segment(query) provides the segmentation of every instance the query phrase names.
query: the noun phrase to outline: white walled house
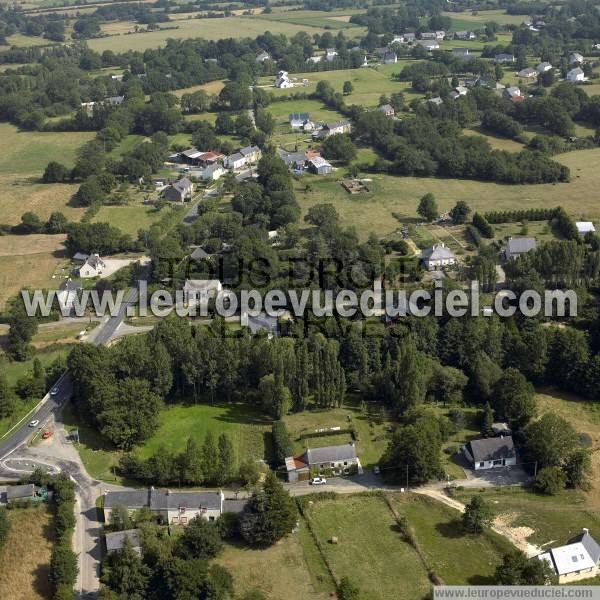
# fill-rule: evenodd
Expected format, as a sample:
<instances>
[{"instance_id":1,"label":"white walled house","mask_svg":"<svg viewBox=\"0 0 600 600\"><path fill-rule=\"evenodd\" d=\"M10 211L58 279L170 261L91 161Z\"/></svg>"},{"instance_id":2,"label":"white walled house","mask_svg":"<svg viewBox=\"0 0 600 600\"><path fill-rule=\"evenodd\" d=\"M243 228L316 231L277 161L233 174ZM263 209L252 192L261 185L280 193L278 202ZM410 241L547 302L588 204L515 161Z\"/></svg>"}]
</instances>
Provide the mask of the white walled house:
<instances>
[{"instance_id":1,"label":"white walled house","mask_svg":"<svg viewBox=\"0 0 600 600\"><path fill-rule=\"evenodd\" d=\"M350 443L337 446L332 446L316 448L308 448L302 455L289 457L285 459L288 481L292 482L309 479L311 470L321 472L325 470L331 470L335 476L348 473L353 466L361 469L359 460L356 453L355 443L351 442Z\"/></svg>"},{"instance_id":2,"label":"white walled house","mask_svg":"<svg viewBox=\"0 0 600 600\"><path fill-rule=\"evenodd\" d=\"M446 247L444 243L440 243L424 250L421 255L421 258L426 268L431 271L456 264L456 257L452 251Z\"/></svg>"},{"instance_id":3,"label":"white walled house","mask_svg":"<svg viewBox=\"0 0 600 600\"><path fill-rule=\"evenodd\" d=\"M471 441L467 444L461 447L461 451L471 464L474 470L482 470L517 465L517 457L513 442L512 436L500 436L502 437L487 438Z\"/></svg>"},{"instance_id":4,"label":"white walled house","mask_svg":"<svg viewBox=\"0 0 600 600\"><path fill-rule=\"evenodd\" d=\"M580 67L576 67L567 73L566 80L570 82L582 82L587 80L584 72Z\"/></svg>"},{"instance_id":5,"label":"white walled house","mask_svg":"<svg viewBox=\"0 0 600 600\"><path fill-rule=\"evenodd\" d=\"M292 88L294 84L290 81L288 73L285 71L279 71L274 84L275 87L282 89Z\"/></svg>"},{"instance_id":6,"label":"white walled house","mask_svg":"<svg viewBox=\"0 0 600 600\"><path fill-rule=\"evenodd\" d=\"M78 273L81 278L87 278L96 277L100 275L104 270L106 266L104 262L96 252L87 257L85 261L79 268Z\"/></svg>"}]
</instances>

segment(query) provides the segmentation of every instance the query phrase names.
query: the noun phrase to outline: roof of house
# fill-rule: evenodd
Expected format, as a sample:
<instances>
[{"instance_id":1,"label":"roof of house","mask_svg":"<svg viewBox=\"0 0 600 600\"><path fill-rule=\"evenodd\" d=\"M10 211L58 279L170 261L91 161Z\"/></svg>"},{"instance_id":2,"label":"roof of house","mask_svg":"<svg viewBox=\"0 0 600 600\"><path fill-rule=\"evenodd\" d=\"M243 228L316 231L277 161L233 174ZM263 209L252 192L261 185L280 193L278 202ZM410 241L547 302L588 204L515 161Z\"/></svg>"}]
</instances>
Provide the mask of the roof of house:
<instances>
[{"instance_id":1,"label":"roof of house","mask_svg":"<svg viewBox=\"0 0 600 600\"><path fill-rule=\"evenodd\" d=\"M149 490L132 490L128 491L110 491L105 494L104 501L104 508L112 509L116 506L124 506L130 508L141 508L149 505Z\"/></svg>"},{"instance_id":2,"label":"roof of house","mask_svg":"<svg viewBox=\"0 0 600 600\"><path fill-rule=\"evenodd\" d=\"M193 187L193 183L186 177L185 177L172 184L172 187L179 191L184 193L191 189Z\"/></svg>"},{"instance_id":3,"label":"roof of house","mask_svg":"<svg viewBox=\"0 0 600 600\"><path fill-rule=\"evenodd\" d=\"M278 328L278 322L277 317L271 316L266 313L262 313L256 316L250 315L248 317L248 327L253 334L263 331L270 333L276 333Z\"/></svg>"},{"instance_id":4,"label":"roof of house","mask_svg":"<svg viewBox=\"0 0 600 600\"><path fill-rule=\"evenodd\" d=\"M94 269L98 269L98 267L102 267L106 265L105 264L103 260L101 259L99 255L94 253L94 254L89 255L85 261L83 266L87 265Z\"/></svg>"},{"instance_id":5,"label":"roof of house","mask_svg":"<svg viewBox=\"0 0 600 600\"><path fill-rule=\"evenodd\" d=\"M306 461L309 465L330 462L337 462L347 460L352 460L357 458L356 449L354 443L349 443L343 445L323 447L319 448L311 448L307 449L304 455Z\"/></svg>"},{"instance_id":6,"label":"roof of house","mask_svg":"<svg viewBox=\"0 0 600 600\"><path fill-rule=\"evenodd\" d=\"M496 437L469 441L470 450L475 462L490 461L516 457L512 436L506 436L502 437Z\"/></svg>"},{"instance_id":7,"label":"roof of house","mask_svg":"<svg viewBox=\"0 0 600 600\"><path fill-rule=\"evenodd\" d=\"M211 151L207 151L209 152L202 153L201 157L202 161L210 161L225 157L222 153Z\"/></svg>"},{"instance_id":8,"label":"roof of house","mask_svg":"<svg viewBox=\"0 0 600 600\"><path fill-rule=\"evenodd\" d=\"M245 159L245 156L239 152L235 152L237 153L232 154L227 157L228 162L236 162L236 161Z\"/></svg>"},{"instance_id":9,"label":"roof of house","mask_svg":"<svg viewBox=\"0 0 600 600\"><path fill-rule=\"evenodd\" d=\"M197 150L196 148L190 148L181 152L180 154L188 158L192 159L196 159L201 157L205 152Z\"/></svg>"},{"instance_id":10,"label":"roof of house","mask_svg":"<svg viewBox=\"0 0 600 600\"><path fill-rule=\"evenodd\" d=\"M584 546L592 560L597 564L600 560L600 545L589 533L588 529L584 528L582 532L573 538L569 540L569 544L580 543Z\"/></svg>"},{"instance_id":11,"label":"roof of house","mask_svg":"<svg viewBox=\"0 0 600 600\"><path fill-rule=\"evenodd\" d=\"M242 513L247 503L247 499L225 499L223 502L222 513Z\"/></svg>"},{"instance_id":12,"label":"roof of house","mask_svg":"<svg viewBox=\"0 0 600 600\"><path fill-rule=\"evenodd\" d=\"M288 152L284 150L279 150L278 153L280 157L287 165L303 163L306 161L306 156L304 152Z\"/></svg>"},{"instance_id":13,"label":"roof of house","mask_svg":"<svg viewBox=\"0 0 600 600\"><path fill-rule=\"evenodd\" d=\"M35 495L35 484L21 484L23 485L8 486L6 491L6 495L8 500L16 499L29 498Z\"/></svg>"},{"instance_id":14,"label":"roof of house","mask_svg":"<svg viewBox=\"0 0 600 600\"><path fill-rule=\"evenodd\" d=\"M383 58L385 60L393 60L397 58L397 56L395 52L389 50L384 53Z\"/></svg>"},{"instance_id":15,"label":"roof of house","mask_svg":"<svg viewBox=\"0 0 600 600\"><path fill-rule=\"evenodd\" d=\"M394 109L392 105L390 104L383 104L378 107L378 110L384 113L393 113L394 111Z\"/></svg>"},{"instance_id":16,"label":"roof of house","mask_svg":"<svg viewBox=\"0 0 600 600\"><path fill-rule=\"evenodd\" d=\"M168 510L177 509L181 507L199 509L199 508L216 509L221 509L222 496L220 492L173 492L169 490L160 490L152 489L150 492L150 508L156 510Z\"/></svg>"},{"instance_id":17,"label":"roof of house","mask_svg":"<svg viewBox=\"0 0 600 600\"><path fill-rule=\"evenodd\" d=\"M521 76L530 76L538 73L537 72L535 69L531 68L526 68L519 71L518 75Z\"/></svg>"},{"instance_id":18,"label":"roof of house","mask_svg":"<svg viewBox=\"0 0 600 600\"><path fill-rule=\"evenodd\" d=\"M306 462L304 462L304 456L299 456L297 457L291 456L285 458L286 468L288 472L291 471L307 468L308 466Z\"/></svg>"},{"instance_id":19,"label":"roof of house","mask_svg":"<svg viewBox=\"0 0 600 600\"><path fill-rule=\"evenodd\" d=\"M575 543L551 549L549 552L552 558L556 571L559 575L563 575L574 572L593 568L596 564L592 559L582 543Z\"/></svg>"},{"instance_id":20,"label":"roof of house","mask_svg":"<svg viewBox=\"0 0 600 600\"><path fill-rule=\"evenodd\" d=\"M589 221L579 221L581 222L576 222L576 226L579 233L595 232L596 231L593 222Z\"/></svg>"},{"instance_id":21,"label":"roof of house","mask_svg":"<svg viewBox=\"0 0 600 600\"><path fill-rule=\"evenodd\" d=\"M85 262L87 259L89 255L85 253L80 252L76 252L72 258L76 261L81 261Z\"/></svg>"},{"instance_id":22,"label":"roof of house","mask_svg":"<svg viewBox=\"0 0 600 600\"><path fill-rule=\"evenodd\" d=\"M438 97L435 97L428 99L428 102L438 105L443 104L443 102L442 98Z\"/></svg>"},{"instance_id":23,"label":"roof of house","mask_svg":"<svg viewBox=\"0 0 600 600\"><path fill-rule=\"evenodd\" d=\"M320 156L315 156L309 160L309 162L312 166L316 168L325 167L331 167L331 164L326 160Z\"/></svg>"},{"instance_id":24,"label":"roof of house","mask_svg":"<svg viewBox=\"0 0 600 600\"><path fill-rule=\"evenodd\" d=\"M304 123L310 119L309 113L293 113L289 115L289 119L290 123L295 121Z\"/></svg>"},{"instance_id":25,"label":"roof of house","mask_svg":"<svg viewBox=\"0 0 600 600\"><path fill-rule=\"evenodd\" d=\"M498 434L503 433L508 433L510 436L511 430L508 424L504 422L494 422L496 423L492 423L492 429L494 433Z\"/></svg>"},{"instance_id":26,"label":"roof of house","mask_svg":"<svg viewBox=\"0 0 600 600\"><path fill-rule=\"evenodd\" d=\"M552 64L548 62L542 62L538 64L536 68L538 71L542 71L547 70L552 68Z\"/></svg>"},{"instance_id":27,"label":"roof of house","mask_svg":"<svg viewBox=\"0 0 600 600\"><path fill-rule=\"evenodd\" d=\"M519 254L527 252L536 248L537 244L535 238L523 237L525 238L510 238L507 243L507 249L510 254Z\"/></svg>"},{"instance_id":28,"label":"roof of house","mask_svg":"<svg viewBox=\"0 0 600 600\"><path fill-rule=\"evenodd\" d=\"M568 72L567 76L572 75L580 75L584 74L584 72L580 67L576 67Z\"/></svg>"},{"instance_id":29,"label":"roof of house","mask_svg":"<svg viewBox=\"0 0 600 600\"><path fill-rule=\"evenodd\" d=\"M325 124L325 128L332 129L338 128L341 127L345 127L349 125L349 121L345 119L341 119L341 120L334 122Z\"/></svg>"},{"instance_id":30,"label":"roof of house","mask_svg":"<svg viewBox=\"0 0 600 600\"><path fill-rule=\"evenodd\" d=\"M469 54L469 49L460 47L461 48L456 47L458 48L453 48L452 51L455 54Z\"/></svg>"},{"instance_id":31,"label":"roof of house","mask_svg":"<svg viewBox=\"0 0 600 600\"><path fill-rule=\"evenodd\" d=\"M106 533L105 537L106 539L106 546L107 552L122 550L126 538L128 538L134 548L138 548L141 547L140 537L140 533L138 529L132 529L128 530Z\"/></svg>"},{"instance_id":32,"label":"roof of house","mask_svg":"<svg viewBox=\"0 0 600 600\"><path fill-rule=\"evenodd\" d=\"M206 252L203 248L199 247L196 247L190 255L191 258L195 260L202 260L210 258L211 255Z\"/></svg>"},{"instance_id":33,"label":"roof of house","mask_svg":"<svg viewBox=\"0 0 600 600\"><path fill-rule=\"evenodd\" d=\"M430 248L424 249L422 252L421 256L423 259L431 261L436 260L442 260L455 259L454 253L442 243L436 244Z\"/></svg>"},{"instance_id":34,"label":"roof of house","mask_svg":"<svg viewBox=\"0 0 600 600\"><path fill-rule=\"evenodd\" d=\"M255 145L251 145L251 146L244 147L239 150L240 151L238 152L244 156L248 156L248 155L261 152L260 148L259 147Z\"/></svg>"},{"instance_id":35,"label":"roof of house","mask_svg":"<svg viewBox=\"0 0 600 600\"><path fill-rule=\"evenodd\" d=\"M222 286L220 280L216 279L186 279L183 289L187 291L194 290L211 290L213 289L220 290Z\"/></svg>"}]
</instances>

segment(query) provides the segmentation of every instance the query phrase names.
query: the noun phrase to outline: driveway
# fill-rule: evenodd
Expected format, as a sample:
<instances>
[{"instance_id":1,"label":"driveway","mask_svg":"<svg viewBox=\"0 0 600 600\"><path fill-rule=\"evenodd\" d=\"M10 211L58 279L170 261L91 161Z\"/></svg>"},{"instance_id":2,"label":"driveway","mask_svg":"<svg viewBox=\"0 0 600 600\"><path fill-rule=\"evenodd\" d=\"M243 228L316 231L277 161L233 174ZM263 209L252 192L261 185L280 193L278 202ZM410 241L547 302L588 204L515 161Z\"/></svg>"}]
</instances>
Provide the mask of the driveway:
<instances>
[{"instance_id":1,"label":"driveway","mask_svg":"<svg viewBox=\"0 0 600 600\"><path fill-rule=\"evenodd\" d=\"M523 485L531 481L532 478L520 465L512 466L499 468L480 470L479 471L467 470L467 480L459 480L452 482L452 486L475 487L491 487L513 485Z\"/></svg>"}]
</instances>

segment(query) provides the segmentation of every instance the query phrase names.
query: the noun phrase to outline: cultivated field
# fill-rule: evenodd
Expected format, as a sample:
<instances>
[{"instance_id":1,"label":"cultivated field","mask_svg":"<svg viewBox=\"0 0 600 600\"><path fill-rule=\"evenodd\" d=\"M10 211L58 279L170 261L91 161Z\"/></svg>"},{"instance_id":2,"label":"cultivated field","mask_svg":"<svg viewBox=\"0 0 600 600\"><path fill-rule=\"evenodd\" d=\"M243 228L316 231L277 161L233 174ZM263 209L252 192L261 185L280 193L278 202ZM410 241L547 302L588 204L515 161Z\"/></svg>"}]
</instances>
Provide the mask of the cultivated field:
<instances>
[{"instance_id":1,"label":"cultivated field","mask_svg":"<svg viewBox=\"0 0 600 600\"><path fill-rule=\"evenodd\" d=\"M161 24L162 30L143 33L124 34L125 31L133 31L134 23L123 24L123 22L103 24L102 29L107 33L122 33L119 35L89 40L88 45L93 49L99 52L109 49L119 53L129 50L142 50L165 45L168 39L202 38L212 40L231 38L254 38L268 30L274 34L285 34L291 36L300 31L305 31L311 34L324 32L325 28L306 25L300 25L288 22L268 21L259 17L241 17L237 17L191 19L176 21L172 23ZM351 32L356 32L357 37L362 32L361 28L353 28Z\"/></svg>"},{"instance_id":2,"label":"cultivated field","mask_svg":"<svg viewBox=\"0 0 600 600\"><path fill-rule=\"evenodd\" d=\"M52 591L49 579L49 566L54 534L51 522L51 512L45 505L33 508L19 509L8 511L11 528L6 544L0 552L0 598L15 600L45 600L52 598Z\"/></svg>"}]
</instances>

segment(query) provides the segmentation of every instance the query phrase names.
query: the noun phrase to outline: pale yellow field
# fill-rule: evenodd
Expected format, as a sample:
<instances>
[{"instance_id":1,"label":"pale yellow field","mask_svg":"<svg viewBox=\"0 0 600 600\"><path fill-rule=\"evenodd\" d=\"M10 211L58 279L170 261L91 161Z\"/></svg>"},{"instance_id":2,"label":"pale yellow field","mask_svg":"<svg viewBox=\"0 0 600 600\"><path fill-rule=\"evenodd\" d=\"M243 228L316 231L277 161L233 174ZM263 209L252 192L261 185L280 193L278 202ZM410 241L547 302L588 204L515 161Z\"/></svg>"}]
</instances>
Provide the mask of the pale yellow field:
<instances>
[{"instance_id":1,"label":"pale yellow field","mask_svg":"<svg viewBox=\"0 0 600 600\"><path fill-rule=\"evenodd\" d=\"M191 93L199 91L204 91L210 95L216 95L220 93L224 86L225 82L221 80L216 80L207 83L195 86L184 88L179 89L172 92L175 96L180 97L187 93Z\"/></svg>"}]
</instances>

